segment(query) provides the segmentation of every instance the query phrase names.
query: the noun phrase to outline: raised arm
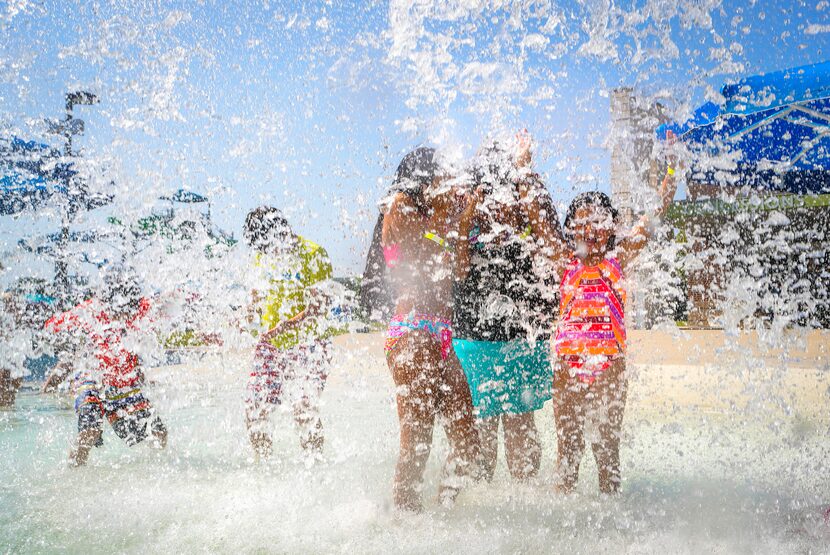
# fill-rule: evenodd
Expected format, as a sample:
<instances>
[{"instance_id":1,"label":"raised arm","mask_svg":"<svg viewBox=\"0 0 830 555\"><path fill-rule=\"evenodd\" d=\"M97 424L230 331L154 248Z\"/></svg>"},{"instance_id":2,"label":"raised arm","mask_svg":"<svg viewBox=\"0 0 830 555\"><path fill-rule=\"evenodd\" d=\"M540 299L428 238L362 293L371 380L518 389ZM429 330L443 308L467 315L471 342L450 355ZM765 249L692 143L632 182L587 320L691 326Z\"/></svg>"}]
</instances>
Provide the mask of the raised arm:
<instances>
[{"instance_id":1,"label":"raised arm","mask_svg":"<svg viewBox=\"0 0 830 555\"><path fill-rule=\"evenodd\" d=\"M470 234L475 224L475 215L480 205L483 201L483 190L477 189L467 200L467 205L460 215L458 223L458 239L455 245L455 256L454 279L457 281L462 281L466 279L469 274L470 268L471 247L470 242Z\"/></svg>"},{"instance_id":2,"label":"raised arm","mask_svg":"<svg viewBox=\"0 0 830 555\"><path fill-rule=\"evenodd\" d=\"M668 157L666 172L658 188L659 205L653 214L643 214L626 237L618 245L618 258L622 266L626 266L641 252L653 235L655 228L660 225L673 199L677 189L676 168L676 156L671 152ZM675 136L670 130L667 135L667 140L670 147L675 141Z\"/></svg>"},{"instance_id":3,"label":"raised arm","mask_svg":"<svg viewBox=\"0 0 830 555\"><path fill-rule=\"evenodd\" d=\"M562 234L555 208L549 194L537 177L533 176L520 185L520 200L522 208L531 226L533 235L539 243L543 257L547 259L551 265L551 271L557 275L561 275L561 271L567 263L570 255L570 249Z\"/></svg>"},{"instance_id":4,"label":"raised arm","mask_svg":"<svg viewBox=\"0 0 830 555\"><path fill-rule=\"evenodd\" d=\"M41 390L44 393L50 392L63 382L73 369L73 365L67 361L60 361L47 375Z\"/></svg>"}]
</instances>

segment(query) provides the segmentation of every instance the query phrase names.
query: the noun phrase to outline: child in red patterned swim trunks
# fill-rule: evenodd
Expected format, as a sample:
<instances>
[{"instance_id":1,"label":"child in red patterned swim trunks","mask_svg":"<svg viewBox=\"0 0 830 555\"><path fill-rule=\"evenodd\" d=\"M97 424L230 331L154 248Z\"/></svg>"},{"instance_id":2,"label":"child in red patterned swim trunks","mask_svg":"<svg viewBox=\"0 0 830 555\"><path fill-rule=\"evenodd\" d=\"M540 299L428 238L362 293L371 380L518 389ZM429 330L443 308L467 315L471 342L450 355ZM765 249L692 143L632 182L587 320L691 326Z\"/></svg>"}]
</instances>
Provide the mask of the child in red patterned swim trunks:
<instances>
[{"instance_id":1,"label":"child in red patterned swim trunks","mask_svg":"<svg viewBox=\"0 0 830 555\"><path fill-rule=\"evenodd\" d=\"M318 407L331 361L331 336L335 330L324 317L329 296L324 287L332 277L332 267L326 251L320 246L294 233L278 209L271 207L259 207L248 214L245 225L245 239L254 252L254 262L251 274L256 280L252 290L251 320L257 319L258 341L245 393L246 419L251 444L257 458L268 458L273 450L269 428L270 415L275 407L285 404L291 407L300 435L300 442L310 464L320 459L324 441L323 429Z\"/></svg>"},{"instance_id":2,"label":"child in red patterned swim trunks","mask_svg":"<svg viewBox=\"0 0 830 555\"><path fill-rule=\"evenodd\" d=\"M102 295L84 302L70 310L56 315L46 322L45 329L69 340L78 354L88 354L72 381L75 394L75 408L78 420L78 433L76 444L70 453L70 463L74 466L85 465L92 447L102 445L103 420L107 420L115 433L131 447L152 435L158 448L166 447L167 429L142 391L143 379L138 355L127 345L135 338L153 332L153 320L150 301L141 295L140 287L131 275L120 269L112 269L106 275ZM73 369L73 364L62 363L47 379L43 390L49 390L65 379Z\"/></svg>"}]
</instances>

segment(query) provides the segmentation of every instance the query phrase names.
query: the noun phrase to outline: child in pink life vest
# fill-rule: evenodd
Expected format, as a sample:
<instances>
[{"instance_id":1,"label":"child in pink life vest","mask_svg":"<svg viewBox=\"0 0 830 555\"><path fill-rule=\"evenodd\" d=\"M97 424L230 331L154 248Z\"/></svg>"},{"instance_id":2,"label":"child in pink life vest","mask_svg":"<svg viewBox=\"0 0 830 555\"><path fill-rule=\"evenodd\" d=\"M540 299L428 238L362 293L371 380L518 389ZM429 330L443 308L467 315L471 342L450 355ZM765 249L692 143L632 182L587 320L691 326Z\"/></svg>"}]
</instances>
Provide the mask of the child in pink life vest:
<instances>
[{"instance_id":1,"label":"child in pink life vest","mask_svg":"<svg viewBox=\"0 0 830 555\"><path fill-rule=\"evenodd\" d=\"M617 240L617 212L606 195L599 192L582 193L571 203L565 221L565 231L572 249L561 275L559 320L553 340L554 360L553 400L558 442L559 474L558 489L565 494L575 490L585 445L583 434L586 423L594 424L598 436L591 445L598 469L600 491L607 494L618 493L621 482L619 448L627 390L625 367L626 329L625 319L626 273L650 238L654 223L662 218L675 193L674 171L670 165L659 191L661 203L655 214L642 217L629 234Z\"/></svg>"},{"instance_id":2,"label":"child in pink life vest","mask_svg":"<svg viewBox=\"0 0 830 555\"><path fill-rule=\"evenodd\" d=\"M625 313L627 272L651 237L654 226L662 219L677 190L671 161L658 192L661 203L653 214L643 215L628 234L617 236L618 214L607 194L595 191L581 194L571 203L564 223L566 242L558 241L551 231L540 234L547 244L554 272L561 277L559 318L552 341L554 374L553 401L558 443L558 492L567 493L574 491L585 446L584 431L586 423L592 424L598 433L591 446L598 468L600 492L609 494L618 493L621 484L619 447L627 390L625 367L626 332Z\"/></svg>"}]
</instances>

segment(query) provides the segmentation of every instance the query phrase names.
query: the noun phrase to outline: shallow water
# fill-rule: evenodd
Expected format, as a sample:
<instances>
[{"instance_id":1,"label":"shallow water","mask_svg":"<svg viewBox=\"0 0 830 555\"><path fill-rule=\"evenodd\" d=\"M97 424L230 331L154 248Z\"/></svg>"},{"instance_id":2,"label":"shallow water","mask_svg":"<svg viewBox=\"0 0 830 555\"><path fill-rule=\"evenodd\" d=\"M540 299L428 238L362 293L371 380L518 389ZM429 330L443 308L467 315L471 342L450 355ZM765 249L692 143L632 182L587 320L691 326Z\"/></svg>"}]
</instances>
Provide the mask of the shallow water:
<instances>
[{"instance_id":1,"label":"shallow water","mask_svg":"<svg viewBox=\"0 0 830 555\"><path fill-rule=\"evenodd\" d=\"M168 449L159 453L144 445L128 449L107 429L104 446L93 451L87 468L69 469L65 457L75 429L70 401L62 396L41 396L24 389L15 410L0 414L0 534L3 552L97 551L102 552L218 551L223 552L507 552L830 552L830 528L823 523L819 508L830 500L827 476L828 422L816 419L786 425L751 414L707 412L691 409L656 411L633 403L627 415L623 453L623 494L616 500L598 495L594 462L584 459L578 494L564 499L552 493L555 441L550 403L538 415L545 450L539 479L520 486L509 481L502 459L493 483L477 485L462 494L453 510L440 507L435 498L441 461L447 449L440 431L424 485L427 510L421 515L397 515L390 508L390 491L398 434L391 383L379 358L350 353L333 372L321 408L327 433L326 460L310 470L304 466L289 414L274 414L275 456L268 464L255 464L246 443L241 398L246 357L228 355L152 371L149 393L171 431Z\"/></svg>"}]
</instances>

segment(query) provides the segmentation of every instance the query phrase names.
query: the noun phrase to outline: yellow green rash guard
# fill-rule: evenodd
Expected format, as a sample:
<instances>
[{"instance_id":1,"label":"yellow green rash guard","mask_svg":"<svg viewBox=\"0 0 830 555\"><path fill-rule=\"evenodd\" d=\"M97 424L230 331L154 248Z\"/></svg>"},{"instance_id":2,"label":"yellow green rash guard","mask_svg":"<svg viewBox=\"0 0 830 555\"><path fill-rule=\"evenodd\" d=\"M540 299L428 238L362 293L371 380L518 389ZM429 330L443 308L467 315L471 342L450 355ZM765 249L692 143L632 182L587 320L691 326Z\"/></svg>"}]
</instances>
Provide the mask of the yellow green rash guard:
<instances>
[{"instance_id":1,"label":"yellow green rash guard","mask_svg":"<svg viewBox=\"0 0 830 555\"><path fill-rule=\"evenodd\" d=\"M297 245L286 257L275 257L260 253L255 256L254 263L255 270L261 274L267 284L267 290L260 292L264 298L260 302L259 307L261 311L260 324L262 330L269 330L280 322L291 318L307 308L307 289L315 284L332 278L332 267L327 252L319 245L297 235ZM315 319L296 329L285 332L273 338L270 343L279 349L288 349L310 339L320 339L328 337L334 332L323 322L319 322Z\"/></svg>"}]
</instances>

